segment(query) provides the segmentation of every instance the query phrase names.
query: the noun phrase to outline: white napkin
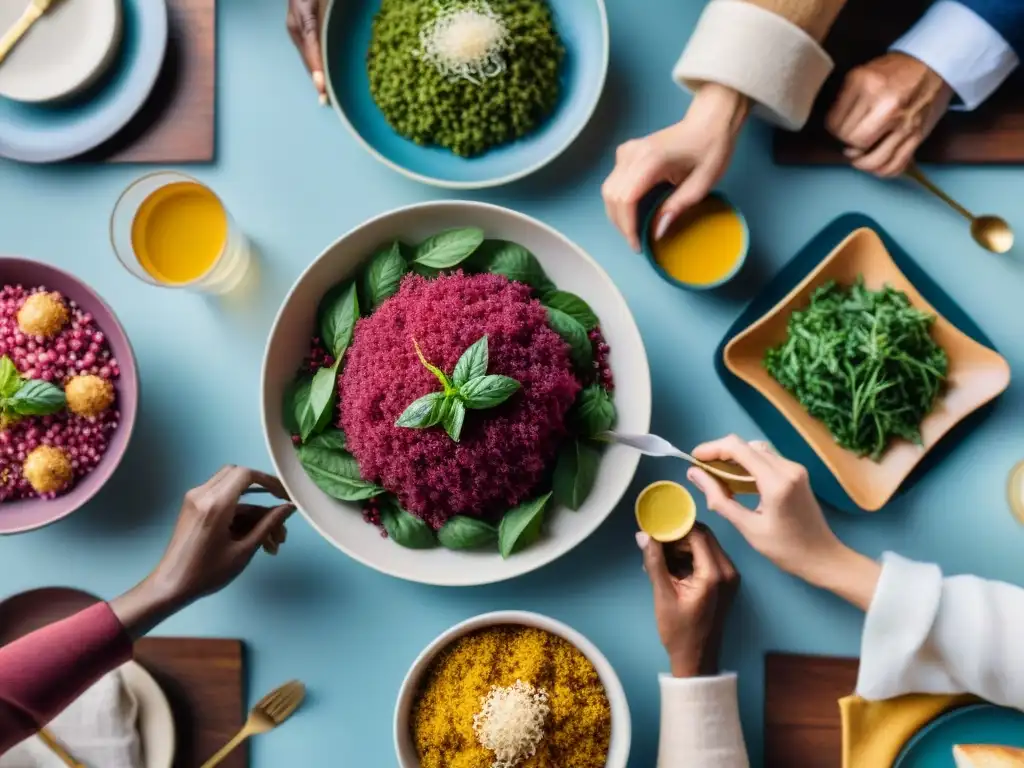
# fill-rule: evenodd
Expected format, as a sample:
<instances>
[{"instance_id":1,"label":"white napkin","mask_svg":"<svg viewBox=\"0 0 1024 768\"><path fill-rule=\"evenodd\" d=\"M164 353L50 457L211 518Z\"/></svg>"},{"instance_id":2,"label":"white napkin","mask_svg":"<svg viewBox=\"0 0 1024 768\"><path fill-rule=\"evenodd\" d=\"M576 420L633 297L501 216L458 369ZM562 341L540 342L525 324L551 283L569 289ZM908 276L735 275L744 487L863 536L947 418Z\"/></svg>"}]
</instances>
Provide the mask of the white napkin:
<instances>
[{"instance_id":1,"label":"white napkin","mask_svg":"<svg viewBox=\"0 0 1024 768\"><path fill-rule=\"evenodd\" d=\"M138 703L125 684L119 671L114 671L103 678L51 722L47 729L60 741L76 760L91 768L143 768L141 744L137 729ZM0 758L0 768L65 768L63 762L35 735L18 745Z\"/></svg>"}]
</instances>

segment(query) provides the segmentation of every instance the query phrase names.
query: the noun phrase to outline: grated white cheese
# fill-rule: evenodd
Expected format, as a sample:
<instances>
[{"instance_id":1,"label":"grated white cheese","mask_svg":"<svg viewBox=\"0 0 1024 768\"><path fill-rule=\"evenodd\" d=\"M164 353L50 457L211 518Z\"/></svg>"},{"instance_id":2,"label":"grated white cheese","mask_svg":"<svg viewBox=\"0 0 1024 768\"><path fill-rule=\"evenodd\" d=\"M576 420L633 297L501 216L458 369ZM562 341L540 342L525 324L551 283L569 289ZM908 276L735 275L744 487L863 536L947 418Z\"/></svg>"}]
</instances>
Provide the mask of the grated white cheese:
<instances>
[{"instance_id":1,"label":"grated white cheese","mask_svg":"<svg viewBox=\"0 0 1024 768\"><path fill-rule=\"evenodd\" d=\"M518 680L510 687L492 687L488 695L481 699L481 711L473 718L473 728L479 742L484 748L494 752L495 760L491 768L515 768L518 764L534 755L544 735L545 720L550 711L547 692Z\"/></svg>"},{"instance_id":2,"label":"grated white cheese","mask_svg":"<svg viewBox=\"0 0 1024 768\"><path fill-rule=\"evenodd\" d=\"M500 15L494 12L485 0L472 0L465 2L442 6L438 16L420 31L421 50L416 53L420 58L433 64L441 74L452 80L462 79L477 84L483 79L497 76L505 71L506 65L502 54L513 47L508 29Z\"/></svg>"}]
</instances>

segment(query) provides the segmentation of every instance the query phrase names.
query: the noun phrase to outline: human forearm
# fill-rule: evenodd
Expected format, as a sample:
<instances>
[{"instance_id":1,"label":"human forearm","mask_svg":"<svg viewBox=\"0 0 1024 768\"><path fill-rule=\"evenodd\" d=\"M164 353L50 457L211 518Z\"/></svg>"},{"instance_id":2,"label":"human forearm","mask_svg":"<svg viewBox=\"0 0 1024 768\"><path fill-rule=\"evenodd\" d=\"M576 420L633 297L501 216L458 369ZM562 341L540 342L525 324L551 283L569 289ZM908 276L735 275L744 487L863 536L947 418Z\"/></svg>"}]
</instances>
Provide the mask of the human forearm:
<instances>
[{"instance_id":1,"label":"human forearm","mask_svg":"<svg viewBox=\"0 0 1024 768\"><path fill-rule=\"evenodd\" d=\"M189 601L186 595L171 585L161 584L153 577L149 577L132 589L110 602L110 607L128 635L134 640L139 639L165 620L185 606Z\"/></svg>"},{"instance_id":2,"label":"human forearm","mask_svg":"<svg viewBox=\"0 0 1024 768\"><path fill-rule=\"evenodd\" d=\"M107 604L99 604L65 620L46 627L0 649L0 754L45 724L106 673L130 659L132 647L130 639Z\"/></svg>"},{"instance_id":3,"label":"human forearm","mask_svg":"<svg viewBox=\"0 0 1024 768\"><path fill-rule=\"evenodd\" d=\"M881 573L881 565L877 562L837 541L835 549L821 553L810 553L804 562L804 568L796 574L815 586L830 591L864 611L868 610L876 591Z\"/></svg>"}]
</instances>

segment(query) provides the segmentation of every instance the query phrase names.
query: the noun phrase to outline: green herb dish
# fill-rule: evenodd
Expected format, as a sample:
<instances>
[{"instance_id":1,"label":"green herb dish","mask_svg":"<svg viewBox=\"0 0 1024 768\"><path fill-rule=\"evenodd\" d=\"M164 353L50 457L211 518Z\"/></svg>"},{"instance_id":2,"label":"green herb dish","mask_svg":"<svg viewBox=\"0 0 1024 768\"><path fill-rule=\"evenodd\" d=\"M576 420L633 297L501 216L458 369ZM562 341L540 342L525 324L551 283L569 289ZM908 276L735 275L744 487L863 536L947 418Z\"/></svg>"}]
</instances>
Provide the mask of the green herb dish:
<instances>
[{"instance_id":1,"label":"green herb dish","mask_svg":"<svg viewBox=\"0 0 1024 768\"><path fill-rule=\"evenodd\" d=\"M276 384L265 390L264 404L275 464L291 495L324 534L351 554L383 570L420 581L450 584L484 583L519 574L557 557L592 531L625 490L636 466L635 456L592 439L609 427L649 421L649 381L638 335L611 281L583 254L544 226L499 208L472 204L431 204L390 215L399 226L366 226L371 235L344 238L349 267L314 275L319 262L300 281L304 298L290 297L275 326L264 371ZM619 383L607 361L620 359L616 339L626 345L621 359L637 366ZM609 339L598 320L608 311L618 322ZM622 391L635 398L621 415L618 407ZM276 344L284 324L294 342ZM458 564L467 558L480 573L467 573ZM296 345L308 349L300 365L296 362ZM445 226L479 219L482 226ZM399 225L407 217L417 226Z\"/></svg>"}]
</instances>

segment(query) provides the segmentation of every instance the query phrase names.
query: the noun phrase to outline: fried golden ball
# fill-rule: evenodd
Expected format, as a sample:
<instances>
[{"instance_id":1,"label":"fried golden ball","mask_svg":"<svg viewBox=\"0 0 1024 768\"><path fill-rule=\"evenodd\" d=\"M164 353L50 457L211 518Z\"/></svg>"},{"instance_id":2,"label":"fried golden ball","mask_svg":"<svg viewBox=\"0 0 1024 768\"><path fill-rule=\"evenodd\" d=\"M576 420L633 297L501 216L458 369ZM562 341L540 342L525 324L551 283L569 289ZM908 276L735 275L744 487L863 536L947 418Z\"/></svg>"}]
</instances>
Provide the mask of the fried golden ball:
<instances>
[{"instance_id":1,"label":"fried golden ball","mask_svg":"<svg viewBox=\"0 0 1024 768\"><path fill-rule=\"evenodd\" d=\"M23 463L23 474L36 492L41 493L50 493L59 491L68 485L73 477L73 470L71 460L67 453L60 449L52 446L42 445L30 452Z\"/></svg>"},{"instance_id":2,"label":"fried golden ball","mask_svg":"<svg viewBox=\"0 0 1024 768\"><path fill-rule=\"evenodd\" d=\"M94 417L99 415L113 404L115 397L114 387L112 383L96 375L87 374L76 376L70 379L65 386L65 393L68 407L73 413L88 417Z\"/></svg>"},{"instance_id":3,"label":"fried golden ball","mask_svg":"<svg viewBox=\"0 0 1024 768\"><path fill-rule=\"evenodd\" d=\"M23 333L34 336L51 337L57 335L68 322L70 315L68 309L59 293L36 293L27 298L18 312L17 319L19 327Z\"/></svg>"}]
</instances>

